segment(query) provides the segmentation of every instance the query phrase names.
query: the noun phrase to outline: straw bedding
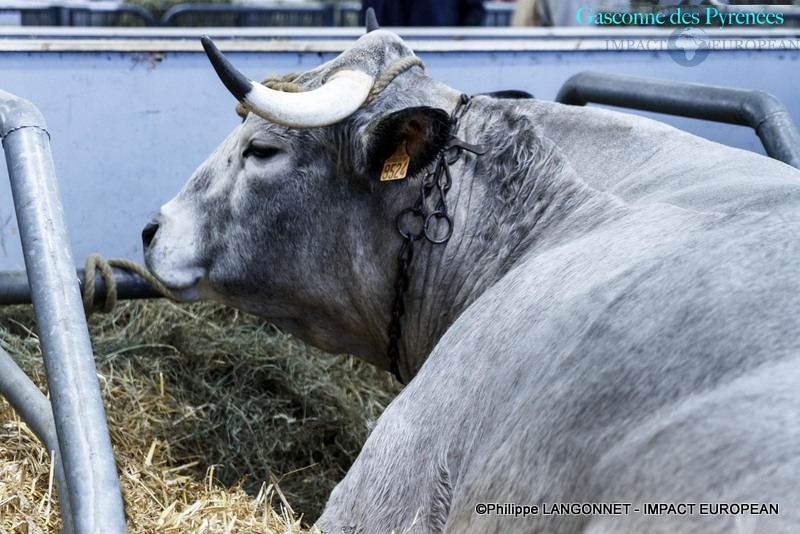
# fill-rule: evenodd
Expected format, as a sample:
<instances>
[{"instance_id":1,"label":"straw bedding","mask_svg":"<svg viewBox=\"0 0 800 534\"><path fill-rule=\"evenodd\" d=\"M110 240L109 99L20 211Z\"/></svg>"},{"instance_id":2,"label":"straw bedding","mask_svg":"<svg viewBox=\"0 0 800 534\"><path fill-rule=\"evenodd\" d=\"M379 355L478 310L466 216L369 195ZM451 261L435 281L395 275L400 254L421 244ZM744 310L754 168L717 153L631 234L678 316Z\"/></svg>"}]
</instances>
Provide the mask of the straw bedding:
<instances>
[{"instance_id":1,"label":"straw bedding","mask_svg":"<svg viewBox=\"0 0 800 534\"><path fill-rule=\"evenodd\" d=\"M168 301L126 302L109 315L91 317L90 331L122 488L130 532L303 532L317 518L331 489L347 470L367 436L367 422L376 419L400 388L390 375L348 356L331 356L315 350L257 318L210 303L179 305ZM0 532L30 533L58 531L60 518L47 455L34 436L4 400L0 399ZM37 384L44 385L44 375L32 309L28 307L0 307L0 343Z\"/></svg>"}]
</instances>

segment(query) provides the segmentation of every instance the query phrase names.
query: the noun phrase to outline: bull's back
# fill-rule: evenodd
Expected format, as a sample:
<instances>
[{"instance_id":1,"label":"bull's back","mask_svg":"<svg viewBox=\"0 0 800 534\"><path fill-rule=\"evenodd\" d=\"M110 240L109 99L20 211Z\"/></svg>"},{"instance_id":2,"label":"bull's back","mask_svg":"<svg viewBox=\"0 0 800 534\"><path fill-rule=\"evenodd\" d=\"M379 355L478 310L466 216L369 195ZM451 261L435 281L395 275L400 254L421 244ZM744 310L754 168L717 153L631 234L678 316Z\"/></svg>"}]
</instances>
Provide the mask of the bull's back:
<instances>
[{"instance_id":1,"label":"bull's back","mask_svg":"<svg viewBox=\"0 0 800 534\"><path fill-rule=\"evenodd\" d=\"M475 515L476 502L553 503L598 502L781 502L785 513L779 518L760 518L774 532L800 519L791 512L800 504L800 494L787 482L800 476L800 391L791 386L800 380L800 275L799 217L792 214L698 214L668 206L656 205L632 211L630 215L574 240L533 255L484 296L452 327L419 376L430 384L460 384L447 394L466 399L459 432L464 448L460 497L454 504L449 531L516 531L571 532L590 525L597 532L653 531L654 520L667 531L730 532L730 521L720 517L658 518L649 517L592 519L588 516L515 518Z\"/></svg>"}]
</instances>

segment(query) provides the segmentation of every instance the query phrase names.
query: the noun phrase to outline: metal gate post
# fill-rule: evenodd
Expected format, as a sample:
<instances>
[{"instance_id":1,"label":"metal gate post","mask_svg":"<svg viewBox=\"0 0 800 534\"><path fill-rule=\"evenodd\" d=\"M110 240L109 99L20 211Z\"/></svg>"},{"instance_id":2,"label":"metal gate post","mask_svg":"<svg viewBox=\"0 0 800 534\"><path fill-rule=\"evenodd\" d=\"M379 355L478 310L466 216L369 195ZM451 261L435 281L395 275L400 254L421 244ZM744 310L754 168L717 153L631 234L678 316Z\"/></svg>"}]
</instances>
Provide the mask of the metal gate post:
<instances>
[{"instance_id":1,"label":"metal gate post","mask_svg":"<svg viewBox=\"0 0 800 534\"><path fill-rule=\"evenodd\" d=\"M27 272L36 316L56 430L67 486L58 490L68 497L75 533L126 533L121 494L90 342L51 154L48 134L42 114L29 102L0 90L0 134L5 152Z\"/></svg>"},{"instance_id":2,"label":"metal gate post","mask_svg":"<svg viewBox=\"0 0 800 534\"><path fill-rule=\"evenodd\" d=\"M45 396L8 354L5 350L0 349L0 391L22 419L45 446L51 458L57 486L63 494L59 494L59 501L65 533L76 532L72 523L72 515L69 503L69 496L66 491L67 484L57 438L51 405Z\"/></svg>"}]
</instances>

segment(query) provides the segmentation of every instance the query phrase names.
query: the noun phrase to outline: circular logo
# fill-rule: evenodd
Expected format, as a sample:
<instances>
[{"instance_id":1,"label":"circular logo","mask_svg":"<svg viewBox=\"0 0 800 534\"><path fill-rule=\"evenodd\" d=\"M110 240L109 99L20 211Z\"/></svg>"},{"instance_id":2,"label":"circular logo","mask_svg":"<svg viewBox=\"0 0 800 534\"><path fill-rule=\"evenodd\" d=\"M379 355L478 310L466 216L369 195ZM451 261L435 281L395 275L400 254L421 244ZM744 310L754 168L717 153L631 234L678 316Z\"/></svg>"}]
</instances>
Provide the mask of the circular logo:
<instances>
[{"instance_id":1,"label":"circular logo","mask_svg":"<svg viewBox=\"0 0 800 534\"><path fill-rule=\"evenodd\" d=\"M693 67L702 63L708 56L710 49L708 36L704 31L698 28L690 26L680 27L673 31L668 40L668 48L670 57L678 64L685 67Z\"/></svg>"}]
</instances>

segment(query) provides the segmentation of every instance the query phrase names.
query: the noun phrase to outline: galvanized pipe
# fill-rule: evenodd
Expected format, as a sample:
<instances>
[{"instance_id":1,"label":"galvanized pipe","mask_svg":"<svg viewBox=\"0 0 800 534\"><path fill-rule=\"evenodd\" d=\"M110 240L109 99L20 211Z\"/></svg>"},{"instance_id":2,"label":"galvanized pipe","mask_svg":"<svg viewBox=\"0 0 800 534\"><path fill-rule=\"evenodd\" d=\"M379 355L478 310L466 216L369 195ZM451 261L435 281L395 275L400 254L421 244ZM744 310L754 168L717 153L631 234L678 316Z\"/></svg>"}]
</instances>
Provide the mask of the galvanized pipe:
<instances>
[{"instance_id":1,"label":"galvanized pipe","mask_svg":"<svg viewBox=\"0 0 800 534\"><path fill-rule=\"evenodd\" d=\"M0 273L0 305L27 304L31 303L31 296L27 273L23 271L5 271ZM158 298L164 296L159 293L146 281L136 274L122 269L112 268L117 291L117 299L137 299ZM101 276L95 276L94 284L95 288L95 309L101 308L107 294L107 288L105 282ZM78 269L76 273L79 284L82 289L85 284L85 274L84 269Z\"/></svg>"},{"instance_id":2,"label":"galvanized pipe","mask_svg":"<svg viewBox=\"0 0 800 534\"><path fill-rule=\"evenodd\" d=\"M23 371L19 367L6 351L0 348L0 391L9 403L44 445L51 457L56 481L57 488L67 488L65 473L63 467L51 405L45 396ZM59 501L65 533L76 532L72 523L72 516L68 492L59 490Z\"/></svg>"},{"instance_id":3,"label":"galvanized pipe","mask_svg":"<svg viewBox=\"0 0 800 534\"><path fill-rule=\"evenodd\" d=\"M26 267L29 277L58 440L66 477L66 491L59 489L68 495L74 529L78 533L120 533L126 531L121 495L91 348L50 149L49 137L42 114L31 103L0 90L0 135L3 141Z\"/></svg>"},{"instance_id":4,"label":"galvanized pipe","mask_svg":"<svg viewBox=\"0 0 800 534\"><path fill-rule=\"evenodd\" d=\"M556 97L557 102L574 105L584 105L591 102L595 103L746 126L754 129L769 156L800 169L800 134L787 110L777 98L763 91L747 90L667 80L661 80L588 72L584 72L573 76L567 80Z\"/></svg>"}]
</instances>

